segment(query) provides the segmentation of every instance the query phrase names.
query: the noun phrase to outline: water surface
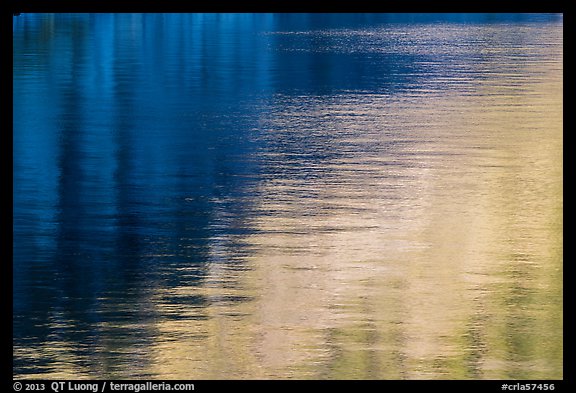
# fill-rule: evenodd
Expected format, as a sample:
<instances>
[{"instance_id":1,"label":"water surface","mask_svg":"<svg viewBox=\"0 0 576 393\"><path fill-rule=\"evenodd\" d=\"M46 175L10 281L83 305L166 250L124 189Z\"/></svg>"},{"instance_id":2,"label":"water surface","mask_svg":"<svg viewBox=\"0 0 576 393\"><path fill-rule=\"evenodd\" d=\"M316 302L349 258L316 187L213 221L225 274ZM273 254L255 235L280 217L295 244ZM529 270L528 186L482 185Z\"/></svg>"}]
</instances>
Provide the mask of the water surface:
<instances>
[{"instance_id":1,"label":"water surface","mask_svg":"<svg viewBox=\"0 0 576 393\"><path fill-rule=\"evenodd\" d=\"M13 241L13 374L15 378L302 379L562 379L562 341L562 192L563 20L561 15L444 15L94 14L24 14L14 18Z\"/></svg>"}]
</instances>

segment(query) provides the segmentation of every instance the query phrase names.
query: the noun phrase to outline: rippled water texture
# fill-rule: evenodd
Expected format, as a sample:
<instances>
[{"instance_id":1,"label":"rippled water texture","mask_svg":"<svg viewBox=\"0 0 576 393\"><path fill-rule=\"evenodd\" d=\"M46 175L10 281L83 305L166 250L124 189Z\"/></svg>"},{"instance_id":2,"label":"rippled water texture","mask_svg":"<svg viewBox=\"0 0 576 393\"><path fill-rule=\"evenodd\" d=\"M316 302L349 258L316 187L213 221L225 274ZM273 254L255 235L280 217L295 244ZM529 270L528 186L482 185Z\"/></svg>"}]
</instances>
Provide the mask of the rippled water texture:
<instances>
[{"instance_id":1,"label":"rippled water texture","mask_svg":"<svg viewBox=\"0 0 576 393\"><path fill-rule=\"evenodd\" d=\"M13 243L13 376L20 378L306 379L562 379L563 171L562 150L563 19L561 15L295 15L23 14L14 18Z\"/></svg>"}]
</instances>

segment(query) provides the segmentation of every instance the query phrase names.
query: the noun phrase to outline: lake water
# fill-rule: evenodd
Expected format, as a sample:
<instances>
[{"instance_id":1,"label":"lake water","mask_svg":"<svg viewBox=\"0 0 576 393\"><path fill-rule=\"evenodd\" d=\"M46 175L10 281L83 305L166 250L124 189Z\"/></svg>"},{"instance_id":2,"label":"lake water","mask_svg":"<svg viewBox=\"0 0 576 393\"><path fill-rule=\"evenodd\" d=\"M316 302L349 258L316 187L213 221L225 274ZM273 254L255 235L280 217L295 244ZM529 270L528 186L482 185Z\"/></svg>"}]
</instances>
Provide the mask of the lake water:
<instances>
[{"instance_id":1,"label":"lake water","mask_svg":"<svg viewBox=\"0 0 576 393\"><path fill-rule=\"evenodd\" d=\"M13 18L13 374L14 378L287 379L561 379L563 375L563 122L563 15L207 14L24 14Z\"/></svg>"}]
</instances>

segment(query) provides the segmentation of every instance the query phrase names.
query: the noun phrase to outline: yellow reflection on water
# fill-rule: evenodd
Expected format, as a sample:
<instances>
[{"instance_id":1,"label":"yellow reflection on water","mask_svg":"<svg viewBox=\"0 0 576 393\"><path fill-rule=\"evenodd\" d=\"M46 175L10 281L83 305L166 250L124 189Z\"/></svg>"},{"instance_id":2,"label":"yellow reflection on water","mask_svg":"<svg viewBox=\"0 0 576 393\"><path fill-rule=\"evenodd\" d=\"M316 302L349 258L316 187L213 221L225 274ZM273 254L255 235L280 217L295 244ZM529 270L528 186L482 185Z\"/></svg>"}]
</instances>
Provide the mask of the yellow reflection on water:
<instances>
[{"instance_id":1,"label":"yellow reflection on water","mask_svg":"<svg viewBox=\"0 0 576 393\"><path fill-rule=\"evenodd\" d=\"M368 148L328 161L324 175L313 179L294 177L268 180L262 184L260 204L251 223L259 232L244 239L256 253L245 259L246 268L238 272L214 263L210 278L203 286L179 288L183 293L214 297L212 304L199 312L206 318L191 320L158 321L159 340L153 348L153 375L171 378L225 378L544 379L562 379L562 78L549 77L546 82L525 80L525 89L508 96L496 79L479 85L477 93L467 96L445 92L433 95L428 92L395 101L380 95L341 97L328 103L308 97L311 112L336 114L324 130L335 133L329 139L330 148L346 150L354 143ZM405 141L389 148L370 149L374 144L385 143L390 129L396 130L395 141ZM288 110L276 119L278 128L299 115ZM249 301L225 302L226 296L245 296ZM538 69L546 75L561 75L561 69ZM365 126L357 140L348 130Z\"/></svg>"}]
</instances>

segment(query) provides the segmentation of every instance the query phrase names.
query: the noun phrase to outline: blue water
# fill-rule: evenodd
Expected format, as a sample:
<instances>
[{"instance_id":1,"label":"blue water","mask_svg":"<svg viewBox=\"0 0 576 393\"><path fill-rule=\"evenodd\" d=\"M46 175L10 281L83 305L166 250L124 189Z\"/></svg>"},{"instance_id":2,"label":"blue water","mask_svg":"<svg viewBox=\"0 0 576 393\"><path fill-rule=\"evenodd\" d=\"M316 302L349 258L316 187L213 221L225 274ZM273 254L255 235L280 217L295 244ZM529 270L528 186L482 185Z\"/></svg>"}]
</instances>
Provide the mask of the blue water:
<instances>
[{"instance_id":1,"label":"blue water","mask_svg":"<svg viewBox=\"0 0 576 393\"><path fill-rule=\"evenodd\" d=\"M562 15L514 14L23 14L13 19L13 171L13 312L14 378L228 378L525 379L562 378L562 191Z\"/></svg>"}]
</instances>

